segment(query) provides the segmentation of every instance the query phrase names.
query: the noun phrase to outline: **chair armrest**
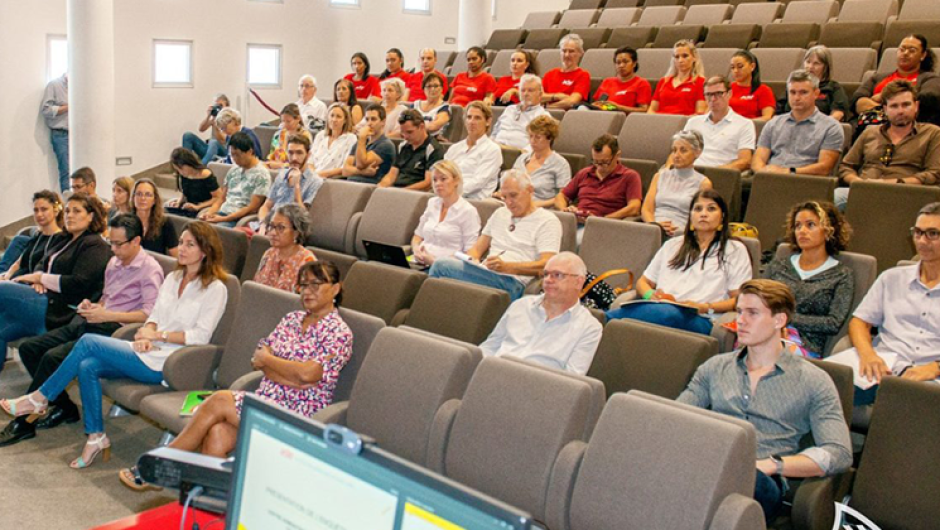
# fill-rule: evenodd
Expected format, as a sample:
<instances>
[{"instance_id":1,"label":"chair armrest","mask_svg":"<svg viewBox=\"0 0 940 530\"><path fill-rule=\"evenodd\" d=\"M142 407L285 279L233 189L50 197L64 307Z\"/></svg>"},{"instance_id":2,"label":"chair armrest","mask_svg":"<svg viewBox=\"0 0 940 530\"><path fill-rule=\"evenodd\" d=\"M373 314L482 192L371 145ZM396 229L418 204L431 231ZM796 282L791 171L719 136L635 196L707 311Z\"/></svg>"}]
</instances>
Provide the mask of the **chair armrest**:
<instances>
[{"instance_id":1,"label":"chair armrest","mask_svg":"<svg viewBox=\"0 0 940 530\"><path fill-rule=\"evenodd\" d=\"M446 475L445 470L445 466L446 448L449 442L449 438L454 421L461 405L461 400L456 399L452 399L441 405L434 417L429 434L427 454L425 465L430 469L436 472Z\"/></svg>"},{"instance_id":2,"label":"chair armrest","mask_svg":"<svg viewBox=\"0 0 940 530\"><path fill-rule=\"evenodd\" d=\"M834 355L835 354L851 348L852 344L850 337L846 335L839 340L834 346L830 355Z\"/></svg>"},{"instance_id":3,"label":"chair armrest","mask_svg":"<svg viewBox=\"0 0 940 530\"><path fill-rule=\"evenodd\" d=\"M182 347L174 352L166 359L163 371L164 379L173 391L211 389L215 387L213 375L223 351L222 346L210 345Z\"/></svg>"},{"instance_id":4,"label":"chair armrest","mask_svg":"<svg viewBox=\"0 0 940 530\"><path fill-rule=\"evenodd\" d=\"M236 391L242 391L252 393L256 391L260 385L261 381L263 378L263 372L258 369L240 377L230 385L229 390Z\"/></svg>"},{"instance_id":5,"label":"chair armrest","mask_svg":"<svg viewBox=\"0 0 940 530\"><path fill-rule=\"evenodd\" d=\"M250 214L252 215L247 215L241 218L237 222L235 226L238 227L247 226L250 222L255 221L259 219L258 215L254 214Z\"/></svg>"},{"instance_id":6,"label":"chair armrest","mask_svg":"<svg viewBox=\"0 0 940 530\"><path fill-rule=\"evenodd\" d=\"M585 442L579 440L570 442L559 452L551 472L546 497L546 524L554 530L568 530L570 523L567 516L570 510L570 505L574 486L587 446Z\"/></svg>"},{"instance_id":7,"label":"chair armrest","mask_svg":"<svg viewBox=\"0 0 940 530\"><path fill-rule=\"evenodd\" d=\"M352 215L347 225L344 240L345 247L343 251L344 253L352 256L356 256L356 236L362 216L362 212L358 212Z\"/></svg>"},{"instance_id":8,"label":"chair armrest","mask_svg":"<svg viewBox=\"0 0 940 530\"><path fill-rule=\"evenodd\" d=\"M719 348L719 353L734 351L734 345L737 335L720 324L734 321L739 313L733 311L722 314L713 322L713 326L710 335L718 340Z\"/></svg>"},{"instance_id":9,"label":"chair armrest","mask_svg":"<svg viewBox=\"0 0 940 530\"><path fill-rule=\"evenodd\" d=\"M340 401L332 404L315 413L311 418L326 424L332 424L346 425L349 402L347 401Z\"/></svg>"},{"instance_id":10,"label":"chair armrest","mask_svg":"<svg viewBox=\"0 0 940 530\"><path fill-rule=\"evenodd\" d=\"M852 471L828 477L805 478L796 489L791 512L791 522L795 530L831 530L836 516L834 503L837 499L841 500L840 490L845 491L852 475Z\"/></svg>"},{"instance_id":11,"label":"chair armrest","mask_svg":"<svg viewBox=\"0 0 940 530\"><path fill-rule=\"evenodd\" d=\"M410 309L405 308L400 310L396 312L389 324L390 327L397 327L403 325L406 320L409 313L410 313Z\"/></svg>"},{"instance_id":12,"label":"chair armrest","mask_svg":"<svg viewBox=\"0 0 940 530\"><path fill-rule=\"evenodd\" d=\"M112 337L123 340L133 340L137 330L143 327L143 323L134 323L130 324L127 324L121 327L112 334Z\"/></svg>"},{"instance_id":13,"label":"chair armrest","mask_svg":"<svg viewBox=\"0 0 940 530\"><path fill-rule=\"evenodd\" d=\"M766 525L762 508L753 498L734 493L725 498L721 503L716 511L708 530L766 530Z\"/></svg>"}]
</instances>

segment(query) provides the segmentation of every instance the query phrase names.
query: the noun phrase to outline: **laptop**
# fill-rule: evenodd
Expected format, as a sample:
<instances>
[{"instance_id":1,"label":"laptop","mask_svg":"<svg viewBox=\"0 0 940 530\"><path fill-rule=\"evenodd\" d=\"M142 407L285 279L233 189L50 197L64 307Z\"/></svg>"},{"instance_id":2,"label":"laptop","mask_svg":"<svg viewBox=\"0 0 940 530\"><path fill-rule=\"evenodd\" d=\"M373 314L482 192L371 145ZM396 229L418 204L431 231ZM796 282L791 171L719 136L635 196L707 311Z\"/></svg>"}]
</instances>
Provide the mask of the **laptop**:
<instances>
[{"instance_id":1,"label":"laptop","mask_svg":"<svg viewBox=\"0 0 940 530\"><path fill-rule=\"evenodd\" d=\"M377 448L366 439L341 426L322 424L276 407L248 393L243 405L225 528L229 530L273 530L302 528L308 530L360 529L365 530L435 530L439 529L522 530L531 528L532 518L525 513Z\"/></svg>"},{"instance_id":2,"label":"laptop","mask_svg":"<svg viewBox=\"0 0 940 530\"><path fill-rule=\"evenodd\" d=\"M412 268L408 260L404 250L401 246L390 245L373 241L363 240L363 244L366 250L367 256L369 260L385 263L396 266L407 268Z\"/></svg>"}]
</instances>

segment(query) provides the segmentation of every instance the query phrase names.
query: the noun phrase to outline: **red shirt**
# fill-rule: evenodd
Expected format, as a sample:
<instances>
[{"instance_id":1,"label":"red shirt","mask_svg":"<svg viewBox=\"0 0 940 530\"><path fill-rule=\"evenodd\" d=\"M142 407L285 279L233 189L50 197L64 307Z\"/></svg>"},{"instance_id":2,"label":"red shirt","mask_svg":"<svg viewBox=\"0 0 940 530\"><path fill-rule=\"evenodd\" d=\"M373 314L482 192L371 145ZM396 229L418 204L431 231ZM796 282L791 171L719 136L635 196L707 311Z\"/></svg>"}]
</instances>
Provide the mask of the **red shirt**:
<instances>
[{"instance_id":1,"label":"red shirt","mask_svg":"<svg viewBox=\"0 0 940 530\"><path fill-rule=\"evenodd\" d=\"M475 77L470 77L468 73L464 72L457 75L452 84L452 90L451 103L462 106L464 106L470 102L484 99L487 94L496 92L496 82L494 77L488 73L482 72Z\"/></svg>"},{"instance_id":2,"label":"red shirt","mask_svg":"<svg viewBox=\"0 0 940 530\"><path fill-rule=\"evenodd\" d=\"M730 106L735 112L744 117L750 119L761 118L761 113L762 109L768 107L775 108L776 104L776 100L772 91L766 84L762 84L751 94L751 87L745 87L733 82L731 85L731 93Z\"/></svg>"},{"instance_id":3,"label":"red shirt","mask_svg":"<svg viewBox=\"0 0 940 530\"><path fill-rule=\"evenodd\" d=\"M605 216L626 207L631 200L642 201L642 185L641 180L637 172L619 164L602 182L596 175L596 167L592 165L579 171L565 187L562 192L570 202L577 199L579 209L599 216Z\"/></svg>"},{"instance_id":4,"label":"red shirt","mask_svg":"<svg viewBox=\"0 0 940 530\"><path fill-rule=\"evenodd\" d=\"M410 81L411 75L405 69L400 69L397 73L388 75L388 76L383 79L398 78L401 79L404 83L407 88Z\"/></svg>"},{"instance_id":5,"label":"red shirt","mask_svg":"<svg viewBox=\"0 0 940 530\"><path fill-rule=\"evenodd\" d=\"M693 79L688 79L677 87L672 86L672 77L667 77L660 80L651 100L659 103L658 113L665 114L694 115L697 101L704 101L704 77L697 77Z\"/></svg>"},{"instance_id":6,"label":"red shirt","mask_svg":"<svg viewBox=\"0 0 940 530\"><path fill-rule=\"evenodd\" d=\"M426 100L427 98L423 90L424 73L420 71L410 75L410 78L406 82L407 86L409 89L409 96L408 101L412 102L420 100ZM448 90L448 86L447 77L437 70L433 70L443 79L442 97L445 97Z\"/></svg>"},{"instance_id":7,"label":"red shirt","mask_svg":"<svg viewBox=\"0 0 940 530\"><path fill-rule=\"evenodd\" d=\"M920 72L916 72L908 76L904 76L899 74L897 70L895 72L885 78L876 86L872 95L876 95L882 92L886 85L891 82L900 79L904 79L910 81L916 85L917 79Z\"/></svg>"},{"instance_id":8,"label":"red shirt","mask_svg":"<svg viewBox=\"0 0 940 530\"><path fill-rule=\"evenodd\" d=\"M591 79L589 73L581 68L577 68L570 72L563 72L561 68L557 68L545 73L543 80L543 89L545 93L563 93L570 96L574 93L578 93L582 96L582 101L587 101L589 96Z\"/></svg>"},{"instance_id":9,"label":"red shirt","mask_svg":"<svg viewBox=\"0 0 940 530\"><path fill-rule=\"evenodd\" d=\"M615 77L608 78L603 81L593 96L593 101L600 101L601 96L605 93L608 97L607 101L620 105L630 107L636 107L649 104L651 100L651 94L652 90L648 81L641 77L635 76L624 82Z\"/></svg>"},{"instance_id":10,"label":"red shirt","mask_svg":"<svg viewBox=\"0 0 940 530\"><path fill-rule=\"evenodd\" d=\"M354 74L350 73L343 78L352 81L357 99L361 101L369 98L373 96L381 98L381 91L378 79L374 76L366 76L366 78L360 81L354 80Z\"/></svg>"},{"instance_id":11,"label":"red shirt","mask_svg":"<svg viewBox=\"0 0 940 530\"><path fill-rule=\"evenodd\" d=\"M511 74L502 77L498 80L494 94L497 105L503 105L503 103L499 100L506 91L513 88L518 88L519 79L514 79ZM518 94L514 94L509 101L512 103L519 103L519 99Z\"/></svg>"}]
</instances>

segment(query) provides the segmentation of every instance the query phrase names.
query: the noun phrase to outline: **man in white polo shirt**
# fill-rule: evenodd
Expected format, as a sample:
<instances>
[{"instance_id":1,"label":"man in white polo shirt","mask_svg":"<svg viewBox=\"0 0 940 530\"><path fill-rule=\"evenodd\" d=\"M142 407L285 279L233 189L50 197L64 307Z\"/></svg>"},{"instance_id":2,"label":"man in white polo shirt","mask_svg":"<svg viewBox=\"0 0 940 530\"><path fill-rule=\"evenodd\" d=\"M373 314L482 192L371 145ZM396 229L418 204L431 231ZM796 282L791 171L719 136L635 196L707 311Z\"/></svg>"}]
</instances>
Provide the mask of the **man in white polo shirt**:
<instances>
[{"instance_id":1,"label":"man in white polo shirt","mask_svg":"<svg viewBox=\"0 0 940 530\"><path fill-rule=\"evenodd\" d=\"M756 142L756 135L754 123L734 112L730 107L731 89L727 79L720 76L714 76L705 81L704 92L709 112L703 115L690 117L683 130L699 132L704 139L704 148L701 155L696 161L697 165L729 168L741 171L749 169Z\"/></svg>"},{"instance_id":2,"label":"man in white polo shirt","mask_svg":"<svg viewBox=\"0 0 940 530\"><path fill-rule=\"evenodd\" d=\"M586 266L579 256L571 252L562 252L549 260L543 272L543 284L544 294L536 296L526 296L516 301L510 306L486 341L480 347L486 356L509 356L582 375L586 374L591 364L602 335L602 326L580 302L580 292L587 274Z\"/></svg>"}]
</instances>

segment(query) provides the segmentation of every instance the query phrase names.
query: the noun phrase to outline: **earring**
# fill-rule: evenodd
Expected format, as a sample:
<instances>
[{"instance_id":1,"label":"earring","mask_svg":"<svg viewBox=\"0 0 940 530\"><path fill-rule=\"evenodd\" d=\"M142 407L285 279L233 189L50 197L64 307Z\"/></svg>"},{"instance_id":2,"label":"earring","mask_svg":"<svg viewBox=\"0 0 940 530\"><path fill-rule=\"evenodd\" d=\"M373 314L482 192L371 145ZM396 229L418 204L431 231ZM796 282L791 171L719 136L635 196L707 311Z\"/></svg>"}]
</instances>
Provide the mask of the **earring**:
<instances>
[{"instance_id":1,"label":"earring","mask_svg":"<svg viewBox=\"0 0 940 530\"><path fill-rule=\"evenodd\" d=\"M723 230L724 225L722 224L721 224L717 227L717 231L719 231Z\"/></svg>"},{"instance_id":2,"label":"earring","mask_svg":"<svg viewBox=\"0 0 940 530\"><path fill-rule=\"evenodd\" d=\"M691 232L695 232L695 229L694 225L690 224L690 230Z\"/></svg>"}]
</instances>

